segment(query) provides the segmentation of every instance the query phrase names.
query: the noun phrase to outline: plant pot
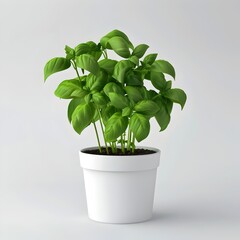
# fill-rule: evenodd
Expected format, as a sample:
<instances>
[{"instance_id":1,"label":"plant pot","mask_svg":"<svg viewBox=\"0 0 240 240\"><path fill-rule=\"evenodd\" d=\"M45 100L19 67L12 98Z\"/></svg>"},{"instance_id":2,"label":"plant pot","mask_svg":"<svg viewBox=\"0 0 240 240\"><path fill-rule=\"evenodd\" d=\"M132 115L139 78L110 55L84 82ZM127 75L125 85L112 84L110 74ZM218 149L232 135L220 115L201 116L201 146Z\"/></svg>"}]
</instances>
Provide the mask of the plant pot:
<instances>
[{"instance_id":1,"label":"plant pot","mask_svg":"<svg viewBox=\"0 0 240 240\"><path fill-rule=\"evenodd\" d=\"M155 152L153 154L120 156L98 155L85 153L86 150L95 149L96 147L92 148L87 148L80 151L80 163L83 170L89 218L98 222L113 223L129 223L140 222L148 220L152 217L152 213L155 187L157 168L159 166L160 156L160 150L153 148L146 148Z\"/></svg>"}]
</instances>

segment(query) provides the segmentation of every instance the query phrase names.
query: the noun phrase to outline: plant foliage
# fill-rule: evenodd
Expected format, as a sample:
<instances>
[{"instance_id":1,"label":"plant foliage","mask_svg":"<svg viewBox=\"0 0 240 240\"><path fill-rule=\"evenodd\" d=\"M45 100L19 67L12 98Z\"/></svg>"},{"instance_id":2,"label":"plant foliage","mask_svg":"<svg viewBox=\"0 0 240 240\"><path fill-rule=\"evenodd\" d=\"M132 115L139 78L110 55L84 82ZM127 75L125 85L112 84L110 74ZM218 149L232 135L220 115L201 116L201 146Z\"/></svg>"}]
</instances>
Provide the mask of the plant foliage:
<instances>
[{"instance_id":1,"label":"plant foliage","mask_svg":"<svg viewBox=\"0 0 240 240\"><path fill-rule=\"evenodd\" d=\"M184 91L178 88L172 88L172 78L175 79L175 71L173 66L167 61L161 59L157 59L157 53L151 53L145 56L149 46L145 44L140 44L134 47L126 34L118 30L114 30L101 38L99 44L92 41L78 44L75 48L65 46L66 57L56 57L48 61L44 68L44 81L53 74L67 69L71 67L75 70L76 74L72 79L62 81L56 89L55 94L58 98L71 99L68 109L68 118L75 131L79 134L89 125L93 125L98 143L99 151L102 152L103 147L100 141L99 132L102 131L106 152L109 153L109 147L115 154L117 150L117 144L120 144L123 154L126 150L134 152L135 148L135 140L140 142L149 136L150 129L150 119L155 118L160 127L160 131L165 130L169 124L173 103L178 103L183 110L187 97ZM108 58L107 51L112 51L124 59L118 61ZM152 86L151 90L146 88L144 82L149 80ZM171 80L166 80L170 76Z\"/></svg>"}]
</instances>

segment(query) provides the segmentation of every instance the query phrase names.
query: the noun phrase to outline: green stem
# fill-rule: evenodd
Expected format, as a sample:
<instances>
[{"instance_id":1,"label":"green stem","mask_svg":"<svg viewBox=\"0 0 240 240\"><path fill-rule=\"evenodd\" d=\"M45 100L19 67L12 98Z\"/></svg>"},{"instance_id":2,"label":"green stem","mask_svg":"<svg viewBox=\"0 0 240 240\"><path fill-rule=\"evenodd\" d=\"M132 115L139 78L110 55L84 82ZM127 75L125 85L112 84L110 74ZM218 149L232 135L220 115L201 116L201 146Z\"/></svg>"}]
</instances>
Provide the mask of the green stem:
<instances>
[{"instance_id":1,"label":"green stem","mask_svg":"<svg viewBox=\"0 0 240 240\"><path fill-rule=\"evenodd\" d=\"M105 145L107 154L109 154L109 152L106 140L105 136L104 131L102 120L102 117L99 109L97 108L98 113L100 118L99 121L100 119L100 124L102 132Z\"/></svg>"},{"instance_id":2,"label":"green stem","mask_svg":"<svg viewBox=\"0 0 240 240\"><path fill-rule=\"evenodd\" d=\"M111 149L112 149L112 153L114 153L114 150L113 143L110 143Z\"/></svg>"},{"instance_id":3,"label":"green stem","mask_svg":"<svg viewBox=\"0 0 240 240\"><path fill-rule=\"evenodd\" d=\"M95 122L93 123L96 135L98 143L99 152L102 153L102 150L100 142L98 133L97 128Z\"/></svg>"},{"instance_id":4,"label":"green stem","mask_svg":"<svg viewBox=\"0 0 240 240\"><path fill-rule=\"evenodd\" d=\"M125 150L126 138L126 132L124 132L123 137L124 151L125 154Z\"/></svg>"},{"instance_id":5,"label":"green stem","mask_svg":"<svg viewBox=\"0 0 240 240\"><path fill-rule=\"evenodd\" d=\"M112 142L113 147L114 151L115 154L117 151L116 142Z\"/></svg>"},{"instance_id":6,"label":"green stem","mask_svg":"<svg viewBox=\"0 0 240 240\"><path fill-rule=\"evenodd\" d=\"M104 50L105 58L108 59L108 57L107 50Z\"/></svg>"},{"instance_id":7,"label":"green stem","mask_svg":"<svg viewBox=\"0 0 240 240\"><path fill-rule=\"evenodd\" d=\"M73 59L72 65L73 63L73 68L74 68L80 81L81 81L81 79L76 65L76 63Z\"/></svg>"},{"instance_id":8,"label":"green stem","mask_svg":"<svg viewBox=\"0 0 240 240\"><path fill-rule=\"evenodd\" d=\"M122 134L121 137L121 146L122 152L124 155L125 151L124 146L123 135L125 134Z\"/></svg>"},{"instance_id":9,"label":"green stem","mask_svg":"<svg viewBox=\"0 0 240 240\"><path fill-rule=\"evenodd\" d=\"M132 145L132 153L136 152L135 151L135 138L133 134Z\"/></svg>"},{"instance_id":10,"label":"green stem","mask_svg":"<svg viewBox=\"0 0 240 240\"><path fill-rule=\"evenodd\" d=\"M129 128L128 129L128 134L127 147L128 152L130 150L131 140L131 132Z\"/></svg>"},{"instance_id":11,"label":"green stem","mask_svg":"<svg viewBox=\"0 0 240 240\"><path fill-rule=\"evenodd\" d=\"M105 51L103 49L102 53L105 59L107 58Z\"/></svg>"}]
</instances>

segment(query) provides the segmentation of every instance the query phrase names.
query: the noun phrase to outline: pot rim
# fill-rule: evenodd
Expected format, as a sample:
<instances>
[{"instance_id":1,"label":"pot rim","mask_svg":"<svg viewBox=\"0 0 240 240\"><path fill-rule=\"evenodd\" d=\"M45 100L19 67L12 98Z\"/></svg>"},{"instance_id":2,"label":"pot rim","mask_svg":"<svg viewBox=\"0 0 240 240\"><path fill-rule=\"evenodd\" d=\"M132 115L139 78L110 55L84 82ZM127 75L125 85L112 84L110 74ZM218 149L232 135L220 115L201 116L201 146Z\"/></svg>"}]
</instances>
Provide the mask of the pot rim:
<instances>
[{"instance_id":1,"label":"pot rim","mask_svg":"<svg viewBox=\"0 0 240 240\"><path fill-rule=\"evenodd\" d=\"M110 157L134 157L143 156L147 156L159 153L161 153L160 149L152 147L144 146L136 146L136 149L146 149L154 151L154 153L141 154L137 155L117 155L111 154L113 155L106 155L108 154L104 155L91 153L88 153L83 151L90 150L98 149L98 146L94 146L92 147L86 147L82 149L79 151L81 154L92 155L100 157L105 157L103 158Z\"/></svg>"},{"instance_id":2,"label":"pot rim","mask_svg":"<svg viewBox=\"0 0 240 240\"><path fill-rule=\"evenodd\" d=\"M155 151L154 153L138 155L104 155L85 153L82 151L89 149L94 149L98 147L93 147L85 148L79 151L80 160L80 164L83 169L86 170L102 171L109 172L125 172L142 171L146 171L156 169L159 165L160 159L160 155L161 151L159 149L150 147L139 146L136 148L143 148Z\"/></svg>"}]
</instances>

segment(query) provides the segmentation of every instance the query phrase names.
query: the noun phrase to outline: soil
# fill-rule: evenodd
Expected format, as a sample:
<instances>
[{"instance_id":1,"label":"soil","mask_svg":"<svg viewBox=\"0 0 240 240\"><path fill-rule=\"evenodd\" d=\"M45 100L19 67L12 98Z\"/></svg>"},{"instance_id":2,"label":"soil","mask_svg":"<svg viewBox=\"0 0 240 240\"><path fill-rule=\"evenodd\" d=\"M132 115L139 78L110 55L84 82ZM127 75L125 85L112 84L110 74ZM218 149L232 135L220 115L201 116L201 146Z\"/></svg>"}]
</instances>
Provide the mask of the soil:
<instances>
[{"instance_id":1,"label":"soil","mask_svg":"<svg viewBox=\"0 0 240 240\"><path fill-rule=\"evenodd\" d=\"M99 155L120 155L124 156L135 155L142 155L151 154L155 153L155 151L147 149L135 149L135 151L133 154L131 151L127 151L125 148L125 153L122 153L122 150L119 148L117 148L117 153L112 153L112 152L111 148L108 148L109 152L109 154L107 154L106 149L107 148L102 148L102 152L100 154L99 149L96 149L82 151L85 153Z\"/></svg>"}]
</instances>

